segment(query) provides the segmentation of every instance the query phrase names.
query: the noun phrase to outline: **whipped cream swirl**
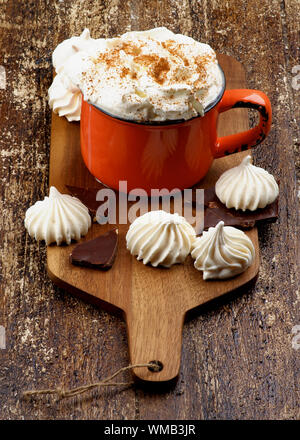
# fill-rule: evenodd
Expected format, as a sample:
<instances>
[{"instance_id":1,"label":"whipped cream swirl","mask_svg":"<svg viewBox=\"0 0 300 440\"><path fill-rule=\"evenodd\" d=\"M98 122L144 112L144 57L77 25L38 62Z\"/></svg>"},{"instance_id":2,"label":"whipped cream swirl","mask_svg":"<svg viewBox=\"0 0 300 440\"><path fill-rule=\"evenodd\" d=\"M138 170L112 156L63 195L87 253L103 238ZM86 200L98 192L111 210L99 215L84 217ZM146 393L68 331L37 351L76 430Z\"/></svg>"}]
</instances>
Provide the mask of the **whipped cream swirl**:
<instances>
[{"instance_id":1,"label":"whipped cream swirl","mask_svg":"<svg viewBox=\"0 0 300 440\"><path fill-rule=\"evenodd\" d=\"M115 116L125 119L139 121L161 121L181 119L187 119L204 114L205 108L218 97L223 88L223 77L216 58L216 54L210 46L183 35L174 33L163 27L139 32L129 32L119 37L108 39L88 40L83 43L77 40L61 43L53 54L53 61L58 71L63 71L74 85L82 91L85 100L97 106L101 109ZM63 52L67 62L63 62ZM76 53L74 45L79 48Z\"/></svg>"},{"instance_id":2,"label":"whipped cream swirl","mask_svg":"<svg viewBox=\"0 0 300 440\"><path fill-rule=\"evenodd\" d=\"M55 76L53 82L48 91L48 98L50 107L52 108L54 113L58 114L60 116L65 116L68 121L79 121L81 116L81 103L82 97L80 89L73 84L71 82L68 77L61 73Z\"/></svg>"},{"instance_id":3,"label":"whipped cream swirl","mask_svg":"<svg viewBox=\"0 0 300 440\"><path fill-rule=\"evenodd\" d=\"M228 226L224 227L224 222L220 221L216 227L209 228L208 231L204 231L202 236L197 238L193 243L191 255L195 260L194 264L195 268L203 272L203 280L214 279L224 279L233 277L243 272L253 263L255 256L255 250L251 241L244 232L236 228Z\"/></svg>"},{"instance_id":4,"label":"whipped cream swirl","mask_svg":"<svg viewBox=\"0 0 300 440\"><path fill-rule=\"evenodd\" d=\"M57 46L52 55L52 62L56 72L56 75L48 91L48 100L51 109L60 116L65 116L70 121L79 121L81 114L81 98L82 98L80 89L72 83L70 79L65 73L65 67L74 54L85 53L92 47L96 40L90 37L90 33L88 29L84 29L81 35L73 37L64 41Z\"/></svg>"},{"instance_id":5,"label":"whipped cream swirl","mask_svg":"<svg viewBox=\"0 0 300 440\"><path fill-rule=\"evenodd\" d=\"M49 197L45 196L44 200L37 202L26 211L25 220L25 226L29 234L38 241L43 240L48 244L55 242L59 245L64 242L69 245L73 239L78 240L87 233L91 225L91 219L87 207L81 201L76 198L66 194L62 194L54 187L50 187Z\"/></svg>"},{"instance_id":6,"label":"whipped cream swirl","mask_svg":"<svg viewBox=\"0 0 300 440\"><path fill-rule=\"evenodd\" d=\"M224 172L217 181L215 187L216 194L221 201L227 208L231 208L253 211L259 208L264 208L275 200L279 193L279 189L274 177L263 168L252 165L250 154L242 160L241 164Z\"/></svg>"},{"instance_id":7,"label":"whipped cream swirl","mask_svg":"<svg viewBox=\"0 0 300 440\"><path fill-rule=\"evenodd\" d=\"M180 216L177 213L173 214L160 210L149 212L137 218L131 225L126 236L127 247L132 255L136 255L138 260L142 260L144 264L150 264L155 267L159 266L169 267L177 263L183 263L187 256L190 252L192 244L195 239L195 232L192 226L186 221L184 217Z\"/></svg>"},{"instance_id":8,"label":"whipped cream swirl","mask_svg":"<svg viewBox=\"0 0 300 440\"><path fill-rule=\"evenodd\" d=\"M52 55L52 62L55 69L56 73L63 71L70 58L75 54L81 52L87 52L93 45L96 40L91 38L89 29L85 28L80 36L74 36L64 41L57 46Z\"/></svg>"}]
</instances>

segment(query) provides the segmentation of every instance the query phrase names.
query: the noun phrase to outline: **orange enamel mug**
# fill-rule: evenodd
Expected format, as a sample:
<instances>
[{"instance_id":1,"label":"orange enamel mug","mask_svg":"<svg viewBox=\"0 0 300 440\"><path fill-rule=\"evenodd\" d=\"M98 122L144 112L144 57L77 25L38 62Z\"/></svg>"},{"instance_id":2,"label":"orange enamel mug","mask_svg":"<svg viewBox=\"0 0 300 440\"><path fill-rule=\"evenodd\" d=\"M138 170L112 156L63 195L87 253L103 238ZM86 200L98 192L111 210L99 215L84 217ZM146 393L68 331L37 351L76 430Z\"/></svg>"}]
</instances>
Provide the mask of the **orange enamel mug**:
<instances>
[{"instance_id":1,"label":"orange enamel mug","mask_svg":"<svg viewBox=\"0 0 300 440\"><path fill-rule=\"evenodd\" d=\"M91 174L105 185L114 189L119 190L119 181L127 181L128 191L139 189L146 190L149 195L152 189L168 190L189 188L202 179L208 171L214 159L254 147L263 141L270 131L272 114L270 102L267 96L261 91L245 89L225 90L225 78L224 87L217 99L205 110L204 116L198 116L188 120L165 121L161 123L145 123L125 120L111 115L82 99L81 122L81 150L83 159ZM233 108L253 108L260 112L259 124L253 128L243 132L223 137L217 137L217 123L219 114Z\"/></svg>"}]
</instances>

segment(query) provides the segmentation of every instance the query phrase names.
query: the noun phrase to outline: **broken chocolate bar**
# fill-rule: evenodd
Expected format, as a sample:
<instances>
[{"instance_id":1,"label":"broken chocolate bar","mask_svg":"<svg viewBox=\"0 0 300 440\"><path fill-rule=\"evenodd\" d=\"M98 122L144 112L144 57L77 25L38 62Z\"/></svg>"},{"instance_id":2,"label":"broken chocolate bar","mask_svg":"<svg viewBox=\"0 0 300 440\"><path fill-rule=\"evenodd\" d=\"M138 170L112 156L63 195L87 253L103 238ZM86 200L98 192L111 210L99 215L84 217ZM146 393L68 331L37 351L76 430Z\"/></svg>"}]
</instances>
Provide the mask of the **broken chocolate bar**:
<instances>
[{"instance_id":1,"label":"broken chocolate bar","mask_svg":"<svg viewBox=\"0 0 300 440\"><path fill-rule=\"evenodd\" d=\"M89 210L91 215L93 219L96 215L97 210L101 202L97 201L96 198L97 194L100 189L105 188L103 185L99 187L95 188L86 188L78 187L67 185L65 185L72 195L78 198Z\"/></svg>"},{"instance_id":2,"label":"broken chocolate bar","mask_svg":"<svg viewBox=\"0 0 300 440\"><path fill-rule=\"evenodd\" d=\"M235 210L234 208L227 208L218 198L215 192L215 188L213 187L204 190L204 230L206 230L210 227L215 227L220 220L224 221L225 226L233 226L245 229L252 228L257 222L262 220L275 221L278 216L278 198L272 203L263 208L252 211Z\"/></svg>"},{"instance_id":3,"label":"broken chocolate bar","mask_svg":"<svg viewBox=\"0 0 300 440\"><path fill-rule=\"evenodd\" d=\"M91 240L89 240L78 245L74 248L70 256L70 262L75 265L94 268L102 270L107 270L111 268L114 262L117 251L118 239L118 229L114 229Z\"/></svg>"},{"instance_id":4,"label":"broken chocolate bar","mask_svg":"<svg viewBox=\"0 0 300 440\"><path fill-rule=\"evenodd\" d=\"M262 220L275 221L278 216L278 198L272 203L261 209L257 209L256 211L246 211L236 210L233 208L227 208L217 197L214 186L209 188L204 190L204 229L206 230L210 227L216 226L220 220L224 221L225 226L233 226L245 229L253 228L257 221L258 222ZM97 209L102 202L96 201L97 192L104 186L96 188L83 188L66 185L70 192L88 207L93 218L95 217ZM193 203L195 206L196 200L195 193L193 190Z\"/></svg>"}]
</instances>

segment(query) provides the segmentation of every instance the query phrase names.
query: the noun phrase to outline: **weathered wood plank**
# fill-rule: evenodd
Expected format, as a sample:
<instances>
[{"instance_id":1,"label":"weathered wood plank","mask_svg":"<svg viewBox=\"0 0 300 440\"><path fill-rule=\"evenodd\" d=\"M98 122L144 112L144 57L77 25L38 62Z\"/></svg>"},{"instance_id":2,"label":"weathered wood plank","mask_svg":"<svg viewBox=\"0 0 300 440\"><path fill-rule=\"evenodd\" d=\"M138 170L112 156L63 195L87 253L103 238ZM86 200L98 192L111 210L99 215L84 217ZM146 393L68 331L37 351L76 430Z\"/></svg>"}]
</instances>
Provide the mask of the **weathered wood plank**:
<instances>
[{"instance_id":1,"label":"weathered wood plank","mask_svg":"<svg viewBox=\"0 0 300 440\"><path fill-rule=\"evenodd\" d=\"M65 402L50 406L25 403L19 400L22 390L33 387L48 386L51 382L64 386L73 386L108 375L120 367L128 364L127 346L125 325L122 321L76 299L55 288L48 278L45 269L45 249L29 239L24 230L23 221L26 208L36 200L44 197L47 191L50 125L50 111L46 101L48 88L53 78L49 55L59 41L82 29L82 24L78 25L78 16L84 16L84 8L70 3L32 1L27 3L8 1L2 6L1 51L1 65L5 65L7 76L7 90L1 90L1 116L0 120L2 171L1 197L3 205L1 220L2 276L5 281L1 284L0 307L1 312L0 323L6 328L7 350L1 350L0 418L69 418L73 419L116 418L135 418L135 393L133 389L125 391L104 390L100 399L89 402ZM101 10L92 1L88 12L95 12L93 28L99 27L109 34L111 24L110 15L114 16L117 24L116 2L110 2Z\"/></svg>"}]
</instances>

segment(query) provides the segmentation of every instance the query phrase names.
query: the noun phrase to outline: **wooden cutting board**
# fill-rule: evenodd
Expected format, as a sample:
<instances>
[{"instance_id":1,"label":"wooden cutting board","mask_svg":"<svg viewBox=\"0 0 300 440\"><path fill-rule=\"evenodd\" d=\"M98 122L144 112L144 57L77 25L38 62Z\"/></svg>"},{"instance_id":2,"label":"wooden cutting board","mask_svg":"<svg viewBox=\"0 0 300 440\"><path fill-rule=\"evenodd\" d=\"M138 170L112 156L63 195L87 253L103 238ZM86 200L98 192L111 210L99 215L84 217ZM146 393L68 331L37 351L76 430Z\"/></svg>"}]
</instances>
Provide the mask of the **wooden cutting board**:
<instances>
[{"instance_id":1,"label":"wooden cutting board","mask_svg":"<svg viewBox=\"0 0 300 440\"><path fill-rule=\"evenodd\" d=\"M213 299L232 291L248 282L257 275L259 264L259 253L257 229L253 228L247 234L255 245L256 257L254 264L242 274L230 280L222 281L203 281L201 273L194 268L192 258L188 257L184 265L176 265L168 269L147 267L130 255L126 249L125 236L129 225L119 225L119 249L114 265L110 271L103 272L92 269L72 266L69 262L69 256L74 246L47 246L47 267L50 278L59 286L113 312L120 312L124 317L127 324L130 358L132 364L159 361L164 366L160 372L152 372L146 367L133 370L135 377L148 381L169 381L178 375L180 367L182 332L186 312ZM54 185L59 191L67 193L66 184L75 186L98 187L97 183L87 170L81 158L80 147L79 123L70 123L65 119L52 114L52 123L50 162L50 185ZM235 109L220 115L219 135L225 135L248 129L248 114L246 109ZM242 65L230 56L220 55L219 61L225 73L228 88L245 88L245 75ZM200 182L199 187L208 187L213 185L221 173L239 163L247 151L216 160L204 181ZM90 239L104 232L113 226L94 224L88 234L82 241Z\"/></svg>"}]
</instances>

